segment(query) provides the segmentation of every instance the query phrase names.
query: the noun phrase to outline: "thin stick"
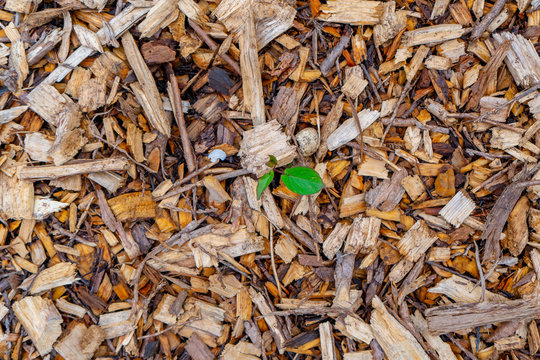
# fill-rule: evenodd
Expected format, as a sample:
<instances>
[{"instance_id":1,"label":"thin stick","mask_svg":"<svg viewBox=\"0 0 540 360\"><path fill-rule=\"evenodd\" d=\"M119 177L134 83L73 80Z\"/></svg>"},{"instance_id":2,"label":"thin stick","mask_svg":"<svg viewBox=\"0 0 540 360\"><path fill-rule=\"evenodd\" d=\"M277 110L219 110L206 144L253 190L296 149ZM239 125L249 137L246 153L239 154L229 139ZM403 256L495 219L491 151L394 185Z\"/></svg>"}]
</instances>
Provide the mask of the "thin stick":
<instances>
[{"instance_id":1,"label":"thin stick","mask_svg":"<svg viewBox=\"0 0 540 360\"><path fill-rule=\"evenodd\" d=\"M273 225L269 223L269 228L270 232L269 236L271 256L271 262L272 268L277 286L278 290L279 297L282 298L282 294L281 285L279 279L275 262L274 253L273 229Z\"/></svg>"},{"instance_id":2,"label":"thin stick","mask_svg":"<svg viewBox=\"0 0 540 360\"><path fill-rule=\"evenodd\" d=\"M166 68L172 93L171 102L173 106L174 112L173 112L179 128L182 146L188 169L190 173L196 170L196 162L187 130L182 107L182 101L178 82L173 70L171 63L167 63Z\"/></svg>"},{"instance_id":3,"label":"thin stick","mask_svg":"<svg viewBox=\"0 0 540 360\"><path fill-rule=\"evenodd\" d=\"M471 40L475 40L479 38L483 33L489 25L503 9L506 3L506 0L497 0L493 6L489 13L482 18L481 22L476 25L471 34Z\"/></svg>"},{"instance_id":4,"label":"thin stick","mask_svg":"<svg viewBox=\"0 0 540 360\"><path fill-rule=\"evenodd\" d=\"M480 261L478 245L477 245L476 241L474 241L475 251L475 258L479 273L481 286L482 290L481 295L480 302L485 302L486 285L482 267Z\"/></svg>"},{"instance_id":5,"label":"thin stick","mask_svg":"<svg viewBox=\"0 0 540 360\"><path fill-rule=\"evenodd\" d=\"M217 51L218 46L198 24L190 19L189 24L192 28L201 38L209 47L212 51ZM241 75L240 65L235 61L227 54L220 54L221 58L229 64L237 74Z\"/></svg>"},{"instance_id":6,"label":"thin stick","mask_svg":"<svg viewBox=\"0 0 540 360\"><path fill-rule=\"evenodd\" d=\"M348 95L346 98L348 103L351 107L353 111L352 112L353 117L356 123L359 130L359 134L360 138L359 142L360 148L360 164L362 164L364 160L364 148L363 143L364 145L363 136L363 130L361 126L360 120L359 120L357 112L357 108L350 97Z\"/></svg>"},{"instance_id":7,"label":"thin stick","mask_svg":"<svg viewBox=\"0 0 540 360\"><path fill-rule=\"evenodd\" d=\"M166 194L154 199L158 201L176 194L177 193L175 193L171 195L171 193L175 191L181 185L189 181L200 174L209 169L218 163L219 162L210 162L201 168L191 173L182 179L178 180L174 183L172 188L166 193Z\"/></svg>"},{"instance_id":8,"label":"thin stick","mask_svg":"<svg viewBox=\"0 0 540 360\"><path fill-rule=\"evenodd\" d=\"M384 140L390 129L390 128L393 124L395 118L396 118L398 110L401 104L405 97L411 89L413 85L413 81L408 80L404 88L401 93L397 103L392 114L388 124L384 132L380 142L381 146L384 144ZM415 80L414 83L416 82Z\"/></svg>"},{"instance_id":9,"label":"thin stick","mask_svg":"<svg viewBox=\"0 0 540 360\"><path fill-rule=\"evenodd\" d=\"M368 71L363 64L364 63L360 63L360 67L361 67L368 82L379 103L382 103L382 101L378 93L377 87L375 85L372 80L370 75Z\"/></svg>"},{"instance_id":10,"label":"thin stick","mask_svg":"<svg viewBox=\"0 0 540 360\"><path fill-rule=\"evenodd\" d=\"M183 193L203 184L202 181L197 181L196 183L187 185L179 188L173 191L170 191L166 194L153 199L157 201L174 196L175 195ZM215 178L219 181L229 179L240 176L246 175L252 173L246 169L240 169L228 173L217 175Z\"/></svg>"},{"instance_id":11,"label":"thin stick","mask_svg":"<svg viewBox=\"0 0 540 360\"><path fill-rule=\"evenodd\" d=\"M334 65L336 61L341 55L342 53L349 44L352 33L351 27L347 27L344 34L340 39L338 43L331 51L327 58L323 62L320 67L320 69L323 75L326 76L329 74L331 69Z\"/></svg>"}]
</instances>

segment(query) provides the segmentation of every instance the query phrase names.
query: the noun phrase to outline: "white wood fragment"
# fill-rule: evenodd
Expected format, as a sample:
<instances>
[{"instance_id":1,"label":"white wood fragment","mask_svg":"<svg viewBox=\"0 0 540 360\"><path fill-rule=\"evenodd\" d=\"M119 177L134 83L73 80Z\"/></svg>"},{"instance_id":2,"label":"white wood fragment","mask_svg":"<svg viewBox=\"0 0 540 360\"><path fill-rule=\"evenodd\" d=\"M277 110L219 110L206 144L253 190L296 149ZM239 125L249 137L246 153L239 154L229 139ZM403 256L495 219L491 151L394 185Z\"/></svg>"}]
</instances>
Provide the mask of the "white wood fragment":
<instances>
[{"instance_id":1,"label":"white wood fragment","mask_svg":"<svg viewBox=\"0 0 540 360\"><path fill-rule=\"evenodd\" d=\"M472 213L476 206L473 200L462 190L455 194L453 198L446 204L440 212L439 215L443 217L447 222L455 226L455 227L459 227L468 216Z\"/></svg>"}]
</instances>

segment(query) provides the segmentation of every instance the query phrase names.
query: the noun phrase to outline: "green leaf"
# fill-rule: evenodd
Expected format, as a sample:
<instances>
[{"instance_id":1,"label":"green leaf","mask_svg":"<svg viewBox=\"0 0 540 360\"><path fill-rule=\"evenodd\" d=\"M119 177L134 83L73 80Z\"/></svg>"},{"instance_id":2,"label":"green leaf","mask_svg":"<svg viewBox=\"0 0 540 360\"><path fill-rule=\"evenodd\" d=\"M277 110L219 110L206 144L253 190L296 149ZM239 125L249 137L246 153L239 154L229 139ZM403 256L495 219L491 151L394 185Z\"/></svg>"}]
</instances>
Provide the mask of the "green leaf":
<instances>
[{"instance_id":1,"label":"green leaf","mask_svg":"<svg viewBox=\"0 0 540 360\"><path fill-rule=\"evenodd\" d=\"M318 192L324 188L324 184L321 178L317 172L310 168L306 167L293 167L285 170L281 178L284 183L288 189L298 194L305 195L309 195L314 194Z\"/></svg>"},{"instance_id":2,"label":"green leaf","mask_svg":"<svg viewBox=\"0 0 540 360\"><path fill-rule=\"evenodd\" d=\"M271 155L269 155L269 158L268 167L272 168L276 166L278 162L275 156Z\"/></svg>"},{"instance_id":3,"label":"green leaf","mask_svg":"<svg viewBox=\"0 0 540 360\"><path fill-rule=\"evenodd\" d=\"M274 177L274 171L272 170L264 175L258 180L257 189L257 198L259 199L262 193L269 185L272 181Z\"/></svg>"}]
</instances>

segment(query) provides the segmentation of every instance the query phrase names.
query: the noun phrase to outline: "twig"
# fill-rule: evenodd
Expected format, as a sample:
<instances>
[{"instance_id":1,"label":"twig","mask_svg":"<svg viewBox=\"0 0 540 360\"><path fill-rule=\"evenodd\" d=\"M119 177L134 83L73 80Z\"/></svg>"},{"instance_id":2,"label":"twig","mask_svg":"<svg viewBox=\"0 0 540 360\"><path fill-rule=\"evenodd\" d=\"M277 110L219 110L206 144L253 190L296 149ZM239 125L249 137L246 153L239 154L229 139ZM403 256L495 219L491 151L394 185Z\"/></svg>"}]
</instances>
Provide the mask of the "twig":
<instances>
[{"instance_id":1,"label":"twig","mask_svg":"<svg viewBox=\"0 0 540 360\"><path fill-rule=\"evenodd\" d=\"M271 262L273 273L274 273L275 281L277 285L279 297L281 298L283 297L282 293L281 286L279 279L275 262L274 253L273 229L273 225L269 223L269 229L270 233L269 234Z\"/></svg>"},{"instance_id":2,"label":"twig","mask_svg":"<svg viewBox=\"0 0 540 360\"><path fill-rule=\"evenodd\" d=\"M416 82L417 81L413 80L414 81L408 80L404 88L401 93L397 103L392 114L388 124L384 132L380 142L381 146L384 144L384 140L390 129L390 128L393 124L395 118L396 118L398 110L401 104L405 97L412 88L412 87Z\"/></svg>"},{"instance_id":3,"label":"twig","mask_svg":"<svg viewBox=\"0 0 540 360\"><path fill-rule=\"evenodd\" d=\"M335 64L336 60L340 57L345 48L349 45L352 33L352 28L348 25L345 32L340 39L338 43L332 50L328 56L323 62L320 67L320 69L323 75L326 76L330 73L330 71Z\"/></svg>"},{"instance_id":4,"label":"twig","mask_svg":"<svg viewBox=\"0 0 540 360\"><path fill-rule=\"evenodd\" d=\"M188 20L189 24L192 28L201 38L207 45L212 51L217 51L218 46L198 24L190 19ZM230 65L237 74L241 75L240 65L235 61L227 54L220 54L221 58Z\"/></svg>"},{"instance_id":5,"label":"twig","mask_svg":"<svg viewBox=\"0 0 540 360\"><path fill-rule=\"evenodd\" d=\"M196 170L196 160L192 149L192 145L187 130L182 107L182 102L178 82L173 70L171 63L166 63L166 69L168 76L172 95L170 99L173 107L173 112L179 129L184 156L188 169L190 173Z\"/></svg>"},{"instance_id":6,"label":"twig","mask_svg":"<svg viewBox=\"0 0 540 360\"><path fill-rule=\"evenodd\" d=\"M480 23L475 26L471 34L471 40L475 40L478 39L489 25L503 9L506 3L506 0L497 0L488 14L483 17Z\"/></svg>"},{"instance_id":7,"label":"twig","mask_svg":"<svg viewBox=\"0 0 540 360\"><path fill-rule=\"evenodd\" d=\"M363 133L363 129L362 129L360 121L358 117L357 108L350 97L346 96L347 101L350 106L351 106L352 110L352 114L355 121L359 130L360 140L359 139L360 151L360 164L362 164L364 160L364 152L363 147L364 149Z\"/></svg>"},{"instance_id":8,"label":"twig","mask_svg":"<svg viewBox=\"0 0 540 360\"><path fill-rule=\"evenodd\" d=\"M486 285L484 276L482 266L480 262L479 251L476 241L474 241L475 251L475 258L479 273L481 286L482 290L481 295L480 302L485 302Z\"/></svg>"},{"instance_id":9,"label":"twig","mask_svg":"<svg viewBox=\"0 0 540 360\"><path fill-rule=\"evenodd\" d=\"M197 181L196 183L187 185L179 188L173 191L170 191L166 194L153 199L159 201L190 190L198 186L202 186L202 181ZM252 173L246 169L241 169L233 171L223 174L217 175L215 178L219 181L234 178L240 176L246 175Z\"/></svg>"},{"instance_id":10,"label":"twig","mask_svg":"<svg viewBox=\"0 0 540 360\"><path fill-rule=\"evenodd\" d=\"M373 92L379 103L382 103L382 101L378 93L377 87L375 85L372 80L370 75L368 71L363 64L364 63L360 63L360 66L363 71L366 78Z\"/></svg>"}]
</instances>

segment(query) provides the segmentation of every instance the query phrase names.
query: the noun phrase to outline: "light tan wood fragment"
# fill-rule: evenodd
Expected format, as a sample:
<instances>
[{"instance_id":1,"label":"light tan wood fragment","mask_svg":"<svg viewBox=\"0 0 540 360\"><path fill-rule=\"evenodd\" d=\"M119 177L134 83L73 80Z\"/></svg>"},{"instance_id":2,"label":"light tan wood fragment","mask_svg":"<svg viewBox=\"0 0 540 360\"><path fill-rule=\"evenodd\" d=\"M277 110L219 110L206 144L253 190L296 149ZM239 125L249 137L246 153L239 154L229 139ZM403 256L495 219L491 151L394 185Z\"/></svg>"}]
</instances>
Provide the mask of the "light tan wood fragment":
<instances>
[{"instance_id":1,"label":"light tan wood fragment","mask_svg":"<svg viewBox=\"0 0 540 360\"><path fill-rule=\"evenodd\" d=\"M43 270L35 277L30 288L30 292L32 295L40 293L60 286L72 284L75 280L77 266L73 263L65 262L61 262Z\"/></svg>"},{"instance_id":2,"label":"light tan wood fragment","mask_svg":"<svg viewBox=\"0 0 540 360\"><path fill-rule=\"evenodd\" d=\"M81 25L76 24L72 27L77 36L82 46L85 46L95 51L99 52L103 52L103 48L101 42L96 33L85 27Z\"/></svg>"},{"instance_id":3,"label":"light tan wood fragment","mask_svg":"<svg viewBox=\"0 0 540 360\"><path fill-rule=\"evenodd\" d=\"M239 46L240 48L240 64L242 75L242 80L245 108L250 111L254 126L263 125L266 121L265 116L264 95L263 91L261 73L256 44L256 34L252 11L250 10L246 12L245 24L240 34Z\"/></svg>"},{"instance_id":4,"label":"light tan wood fragment","mask_svg":"<svg viewBox=\"0 0 540 360\"><path fill-rule=\"evenodd\" d=\"M177 314L175 314L170 311L173 304L176 298L169 294L164 294L153 315L154 319L162 322L166 324L175 324L177 320Z\"/></svg>"},{"instance_id":5,"label":"light tan wood fragment","mask_svg":"<svg viewBox=\"0 0 540 360\"><path fill-rule=\"evenodd\" d=\"M416 201L425 191L425 187L421 179L418 175L410 175L403 179L401 183L407 193L411 199L411 200Z\"/></svg>"},{"instance_id":6,"label":"light tan wood fragment","mask_svg":"<svg viewBox=\"0 0 540 360\"><path fill-rule=\"evenodd\" d=\"M405 32L402 38L402 44L407 47L422 45L432 45L446 41L456 39L462 36L466 30L460 24L443 24L439 25L434 25L420 28Z\"/></svg>"},{"instance_id":7,"label":"light tan wood fragment","mask_svg":"<svg viewBox=\"0 0 540 360\"><path fill-rule=\"evenodd\" d=\"M455 227L459 227L468 216L472 213L476 206L474 202L462 189L446 204L440 212L439 215L443 217L447 222L455 226Z\"/></svg>"},{"instance_id":8,"label":"light tan wood fragment","mask_svg":"<svg viewBox=\"0 0 540 360\"><path fill-rule=\"evenodd\" d=\"M334 150L344 145L350 141L356 138L360 133L358 126L354 118L350 118L342 124L328 136L326 143L327 143L328 150ZM358 113L358 119L360 123L362 130L366 129L378 119L380 114L378 111L373 111L364 109Z\"/></svg>"},{"instance_id":9,"label":"light tan wood fragment","mask_svg":"<svg viewBox=\"0 0 540 360\"><path fill-rule=\"evenodd\" d=\"M214 177L209 175L203 178L203 184L209 193L209 200L224 203L222 202L232 201L232 199L228 193L225 190L219 181Z\"/></svg>"},{"instance_id":10,"label":"light tan wood fragment","mask_svg":"<svg viewBox=\"0 0 540 360\"><path fill-rule=\"evenodd\" d=\"M407 18L405 12L399 11L396 12L396 4L394 1L390 1L383 4L384 12L382 17L380 23L373 28L374 42L376 46L380 46L393 39L405 28L407 22Z\"/></svg>"},{"instance_id":11,"label":"light tan wood fragment","mask_svg":"<svg viewBox=\"0 0 540 360\"><path fill-rule=\"evenodd\" d=\"M359 214L354 220L347 238L344 248L344 253L356 255L357 253L366 254L374 250L375 248L380 231L381 223L381 219L373 217L365 217Z\"/></svg>"},{"instance_id":12,"label":"light tan wood fragment","mask_svg":"<svg viewBox=\"0 0 540 360\"><path fill-rule=\"evenodd\" d=\"M319 16L320 19L328 22L333 22L354 25L375 25L379 23L384 13L384 3L379 1L366 1L344 0L329 0L326 5L321 5L321 13Z\"/></svg>"},{"instance_id":13,"label":"light tan wood fragment","mask_svg":"<svg viewBox=\"0 0 540 360\"><path fill-rule=\"evenodd\" d=\"M257 346L252 343L244 341L241 341L234 345L230 344L226 345L223 351L223 360L252 360L259 359L261 355L261 347Z\"/></svg>"},{"instance_id":14,"label":"light tan wood fragment","mask_svg":"<svg viewBox=\"0 0 540 360\"><path fill-rule=\"evenodd\" d=\"M87 328L83 323L77 323L67 331L67 333L54 346L55 350L66 360L88 360L92 359L94 354L104 339L105 335L103 330L99 326L93 325Z\"/></svg>"},{"instance_id":15,"label":"light tan wood fragment","mask_svg":"<svg viewBox=\"0 0 540 360\"><path fill-rule=\"evenodd\" d=\"M269 156L272 155L276 157L278 163L277 167L287 165L293 161L297 155L295 147L291 145L289 136L284 133L280 124L275 120L271 121L244 132L243 140L240 145L240 149L238 153L241 159L243 166L252 172L258 177L264 175L268 170L268 166Z\"/></svg>"},{"instance_id":16,"label":"light tan wood fragment","mask_svg":"<svg viewBox=\"0 0 540 360\"><path fill-rule=\"evenodd\" d=\"M430 18L430 20L433 20L443 15L446 11L450 2L450 0L435 0L435 4L434 4Z\"/></svg>"},{"instance_id":17,"label":"light tan wood fragment","mask_svg":"<svg viewBox=\"0 0 540 360\"><path fill-rule=\"evenodd\" d=\"M143 108L151 125L157 130L169 138L171 130L171 125L163 107L163 103L154 79L139 50L132 35L128 32L122 38L122 43L128 61L136 75L139 82L131 85L137 99Z\"/></svg>"},{"instance_id":18,"label":"light tan wood fragment","mask_svg":"<svg viewBox=\"0 0 540 360\"><path fill-rule=\"evenodd\" d=\"M272 40L282 34L293 25L296 11L286 0L257 1L253 0L222 0L213 13L225 26L230 33L239 34L244 26L247 17L246 10L250 9L253 15L255 24L256 45L256 51L260 50Z\"/></svg>"},{"instance_id":19,"label":"light tan wood fragment","mask_svg":"<svg viewBox=\"0 0 540 360\"><path fill-rule=\"evenodd\" d=\"M68 301L63 298L60 298L55 301L56 306L61 312L75 316L79 318L83 318L87 311L85 308L76 304L68 302Z\"/></svg>"},{"instance_id":20,"label":"light tan wood fragment","mask_svg":"<svg viewBox=\"0 0 540 360\"><path fill-rule=\"evenodd\" d=\"M0 213L4 217L10 219L30 219L33 217L34 207L34 186L30 181L21 180L16 176L7 176L4 172L0 172Z\"/></svg>"},{"instance_id":21,"label":"light tan wood fragment","mask_svg":"<svg viewBox=\"0 0 540 360\"><path fill-rule=\"evenodd\" d=\"M496 46L508 40L511 41L510 51L506 54L505 62L517 85L527 88L540 82L540 57L536 51L531 41L518 34L518 35L507 32L493 33L494 45Z\"/></svg>"},{"instance_id":22,"label":"light tan wood fragment","mask_svg":"<svg viewBox=\"0 0 540 360\"><path fill-rule=\"evenodd\" d=\"M427 322L420 312L417 310L411 318L411 320L418 332L423 336L426 341L438 354L440 359L451 360L458 360L458 359L453 352L450 346L439 337L441 336L432 335L429 331Z\"/></svg>"},{"instance_id":23,"label":"light tan wood fragment","mask_svg":"<svg viewBox=\"0 0 540 360\"><path fill-rule=\"evenodd\" d=\"M261 293L250 287L249 291L251 298L253 302L257 307L260 312L264 317L264 319L273 335L278 350L280 354L284 354L284 345L287 337L284 331L279 324L277 319L275 315L271 315L272 310L264 297Z\"/></svg>"},{"instance_id":24,"label":"light tan wood fragment","mask_svg":"<svg viewBox=\"0 0 540 360\"><path fill-rule=\"evenodd\" d=\"M500 302L484 302L465 304L454 304L444 305L428 309L426 315L430 332L437 334L452 332L469 329L479 326L481 327L501 322L530 319L538 317L540 313L540 303L536 300L532 301L528 299L520 299Z\"/></svg>"},{"instance_id":25,"label":"light tan wood fragment","mask_svg":"<svg viewBox=\"0 0 540 360\"><path fill-rule=\"evenodd\" d=\"M51 300L37 296L27 296L20 300L13 303L12 309L15 315L26 331L40 355L44 356L52 350L53 344L62 332L61 325L63 321L61 316Z\"/></svg>"},{"instance_id":26,"label":"light tan wood fragment","mask_svg":"<svg viewBox=\"0 0 540 360\"><path fill-rule=\"evenodd\" d=\"M373 309L370 324L375 338L389 359L402 360L408 360L412 359L419 360L429 360L428 356L413 335L390 314L380 299L376 295L372 301Z\"/></svg>"},{"instance_id":27,"label":"light tan wood fragment","mask_svg":"<svg viewBox=\"0 0 540 360\"><path fill-rule=\"evenodd\" d=\"M323 246L323 251L328 259L333 259L334 257L341 247L346 238L348 233L351 226L343 222L341 222L336 224L334 228L324 241Z\"/></svg>"},{"instance_id":28,"label":"light tan wood fragment","mask_svg":"<svg viewBox=\"0 0 540 360\"><path fill-rule=\"evenodd\" d=\"M88 112L96 110L106 104L106 83L104 79L93 78L84 82L83 86L80 87L78 93L79 101L79 105L83 112Z\"/></svg>"},{"instance_id":29,"label":"light tan wood fragment","mask_svg":"<svg viewBox=\"0 0 540 360\"><path fill-rule=\"evenodd\" d=\"M105 339L113 339L121 336L133 331L136 327L134 323L134 315L130 309L121 311L106 313L99 316L99 320L98 324L100 328L104 331L104 335Z\"/></svg>"},{"instance_id":30,"label":"light tan wood fragment","mask_svg":"<svg viewBox=\"0 0 540 360\"><path fill-rule=\"evenodd\" d=\"M357 341L360 341L366 344L370 344L374 337L373 332L372 334L371 326L355 315L348 315L339 318L336 322L336 328L348 337L350 337Z\"/></svg>"},{"instance_id":31,"label":"light tan wood fragment","mask_svg":"<svg viewBox=\"0 0 540 360\"><path fill-rule=\"evenodd\" d=\"M218 274L214 274L209 277L209 290L214 292L217 294L226 298L230 298L236 296L241 289L242 289L242 285L234 275L227 275L223 276Z\"/></svg>"},{"instance_id":32,"label":"light tan wood fragment","mask_svg":"<svg viewBox=\"0 0 540 360\"><path fill-rule=\"evenodd\" d=\"M436 284L435 286L428 289L428 292L438 294L442 294L448 297L458 303L472 303L481 301L482 292L481 288L474 283L466 279L464 279L456 275L452 275L451 277L444 279ZM487 290L485 293L485 301L504 301L505 297L499 295Z\"/></svg>"},{"instance_id":33,"label":"light tan wood fragment","mask_svg":"<svg viewBox=\"0 0 540 360\"><path fill-rule=\"evenodd\" d=\"M334 343L334 340L332 332L332 326L329 321L319 324L319 333L321 345L321 355L323 360L336 360L336 351Z\"/></svg>"},{"instance_id":34,"label":"light tan wood fragment","mask_svg":"<svg viewBox=\"0 0 540 360\"><path fill-rule=\"evenodd\" d=\"M159 31L175 21L179 14L178 1L176 0L158 0L150 10L143 21L139 24L137 28L141 33L141 38L147 38L151 37Z\"/></svg>"},{"instance_id":35,"label":"light tan wood fragment","mask_svg":"<svg viewBox=\"0 0 540 360\"><path fill-rule=\"evenodd\" d=\"M27 167L23 167L19 170L18 175L21 180L38 181L56 179L62 177L95 172L110 171L115 171L126 170L129 165L128 161L123 158L108 158L110 159L96 160L87 160L79 161L76 163L57 166L50 165Z\"/></svg>"},{"instance_id":36,"label":"light tan wood fragment","mask_svg":"<svg viewBox=\"0 0 540 360\"><path fill-rule=\"evenodd\" d=\"M8 11L20 13L28 14L36 9L38 5L43 1L41 0L7 0L4 5L4 9Z\"/></svg>"}]
</instances>

